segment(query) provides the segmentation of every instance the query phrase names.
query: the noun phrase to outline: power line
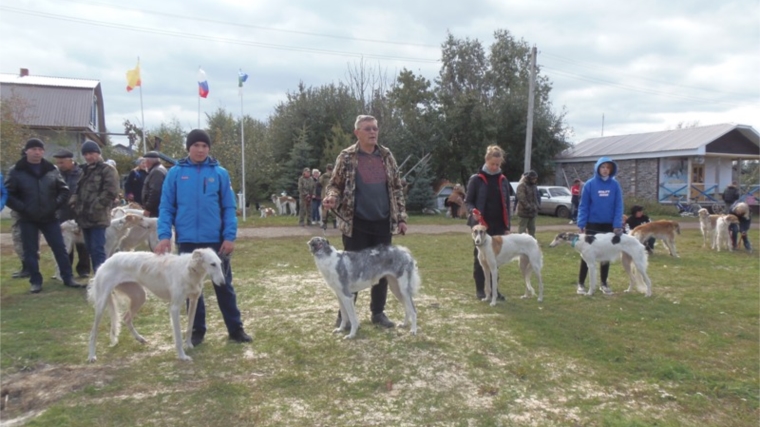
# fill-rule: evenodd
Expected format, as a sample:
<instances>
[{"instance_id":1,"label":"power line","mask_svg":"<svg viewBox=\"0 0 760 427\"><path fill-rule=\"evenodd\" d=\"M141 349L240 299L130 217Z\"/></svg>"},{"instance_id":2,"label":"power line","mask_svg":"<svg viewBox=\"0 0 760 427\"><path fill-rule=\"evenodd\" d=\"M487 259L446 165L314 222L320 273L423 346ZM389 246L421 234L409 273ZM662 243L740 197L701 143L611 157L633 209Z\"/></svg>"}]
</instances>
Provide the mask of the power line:
<instances>
[{"instance_id":1,"label":"power line","mask_svg":"<svg viewBox=\"0 0 760 427\"><path fill-rule=\"evenodd\" d=\"M124 24L107 23L81 18L15 8L0 5L0 9L9 12L83 24L101 27L125 30L151 34L156 34L188 39L210 41L247 46L259 47L272 49L332 55L349 57L382 59L426 63L438 63L438 59L430 59L376 54L365 52L351 52L283 45L265 43L222 37L201 35L175 31L142 27Z\"/></svg>"},{"instance_id":2,"label":"power line","mask_svg":"<svg viewBox=\"0 0 760 427\"><path fill-rule=\"evenodd\" d=\"M584 76L562 70L552 68L544 65L540 67L543 70L551 70L555 73L574 79L623 89L634 92L644 93L654 95L664 96L669 98L696 101L707 103L737 106L741 105L734 102L728 102L719 100L702 98L687 95L683 95L662 91L634 86L627 85L593 77Z\"/></svg>"},{"instance_id":3,"label":"power line","mask_svg":"<svg viewBox=\"0 0 760 427\"><path fill-rule=\"evenodd\" d=\"M177 19L182 19L231 26L277 32L312 36L345 40L394 45L433 48L440 49L439 45L420 44L416 43L361 38L301 31L281 29L269 27L225 21L175 14L143 9L126 7L122 5L115 6L111 4L96 1L76 0L58 0L73 3L98 5L121 11L127 10L148 15L162 16Z\"/></svg>"},{"instance_id":4,"label":"power line","mask_svg":"<svg viewBox=\"0 0 760 427\"><path fill-rule=\"evenodd\" d=\"M621 72L619 69L602 64L593 63L585 61L573 59L542 52L544 56L563 62L580 67L598 71L599 68L604 68L615 71L616 74L628 76L636 79L648 81L655 83L662 84L685 89L697 90L727 95L739 96L746 97L747 93L739 93L720 91L708 88L680 85L640 76Z\"/></svg>"}]
</instances>

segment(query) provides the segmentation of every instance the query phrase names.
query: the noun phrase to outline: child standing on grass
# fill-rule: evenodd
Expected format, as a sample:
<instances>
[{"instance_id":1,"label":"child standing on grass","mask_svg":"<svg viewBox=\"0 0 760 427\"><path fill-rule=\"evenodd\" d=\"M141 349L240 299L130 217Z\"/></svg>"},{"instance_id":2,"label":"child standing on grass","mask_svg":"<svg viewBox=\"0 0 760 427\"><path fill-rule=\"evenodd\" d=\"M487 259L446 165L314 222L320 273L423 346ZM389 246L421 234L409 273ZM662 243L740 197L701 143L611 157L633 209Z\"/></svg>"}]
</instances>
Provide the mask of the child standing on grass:
<instances>
[{"instance_id":1,"label":"child standing on grass","mask_svg":"<svg viewBox=\"0 0 760 427\"><path fill-rule=\"evenodd\" d=\"M600 157L595 166L595 175L583 187L578 213L577 223L581 233L588 235L613 232L619 237L623 231L623 194L619 183L614 179L618 170L617 164L607 157ZM585 261L581 260L577 290L577 294L587 294L584 284L588 271L588 266ZM607 281L609 270L609 262L601 263L601 289L605 295L609 295L613 293L609 287Z\"/></svg>"}]
</instances>

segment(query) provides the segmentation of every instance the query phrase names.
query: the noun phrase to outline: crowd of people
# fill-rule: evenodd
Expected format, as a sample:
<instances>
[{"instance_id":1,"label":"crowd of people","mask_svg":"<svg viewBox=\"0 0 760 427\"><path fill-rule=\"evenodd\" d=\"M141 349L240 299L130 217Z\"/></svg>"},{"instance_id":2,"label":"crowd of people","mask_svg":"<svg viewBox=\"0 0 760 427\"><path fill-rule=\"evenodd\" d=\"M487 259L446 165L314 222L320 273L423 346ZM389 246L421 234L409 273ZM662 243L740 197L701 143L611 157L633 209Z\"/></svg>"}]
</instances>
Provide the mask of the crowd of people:
<instances>
[{"instance_id":1,"label":"crowd of people","mask_svg":"<svg viewBox=\"0 0 760 427\"><path fill-rule=\"evenodd\" d=\"M15 247L23 268L13 277L29 277L30 291L35 294L42 290L43 279L39 267L39 235L44 236L55 258L64 286L85 287L74 279L74 253L66 252L60 223L74 219L83 233L84 243L75 247L78 259L75 270L79 278L86 278L105 261L106 230L111 221L111 212L120 193L120 178L115 168L103 159L99 143L87 140L80 146L84 164L77 164L71 151L61 150L53 155L55 165L44 158L46 144L36 137L26 141L22 156L3 179L0 209L6 206L13 210ZM157 255L172 251L172 235L179 253L189 253L198 248L211 248L221 256L226 281L223 286L213 287L230 339L237 342L250 342L251 338L245 331L234 288L230 258L234 252L237 233L236 200L227 170L211 155L212 140L204 130L194 129L186 137L187 156L167 171L156 152L146 152L124 181L124 196L127 201L141 204L143 216L157 218L158 243L153 250ZM379 143L380 130L377 119L368 115L358 115L354 125L355 143L342 150L333 164L327 164L324 172L304 167L298 180L299 226L331 224L340 230L345 251L357 251L379 245L391 245L394 235L408 232L404 185L395 158L389 149ZM450 218L467 218L467 225L484 224L490 236L508 234L512 228L512 215L517 214L518 231L535 237L537 217L541 200L537 187L539 175L533 170L523 173L514 195L503 169L507 155L497 144L486 148L483 166L469 178L466 187L456 184L445 202ZM627 219L623 215L623 191L616 178L618 166L611 158L603 157L596 162L593 177L584 183L576 178L571 189L573 208L571 221L584 234L613 233L617 236L650 220L641 206L633 206ZM740 236L747 251L752 250L747 234L751 221L749 208L740 202L735 183L723 194L729 211L738 217L740 223L732 225L732 244L736 247ZM383 279L371 289L370 311L372 323L388 329L396 325L384 313L389 283ZM202 344L206 333L206 307L201 294L191 336L193 345ZM473 275L476 298L485 298L485 275L474 248ZM584 294L588 265L581 259L576 292ZM601 291L612 294L607 282L610 264L601 265ZM654 239L644 245L651 254L654 247ZM335 326L342 325L339 311Z\"/></svg>"}]
</instances>

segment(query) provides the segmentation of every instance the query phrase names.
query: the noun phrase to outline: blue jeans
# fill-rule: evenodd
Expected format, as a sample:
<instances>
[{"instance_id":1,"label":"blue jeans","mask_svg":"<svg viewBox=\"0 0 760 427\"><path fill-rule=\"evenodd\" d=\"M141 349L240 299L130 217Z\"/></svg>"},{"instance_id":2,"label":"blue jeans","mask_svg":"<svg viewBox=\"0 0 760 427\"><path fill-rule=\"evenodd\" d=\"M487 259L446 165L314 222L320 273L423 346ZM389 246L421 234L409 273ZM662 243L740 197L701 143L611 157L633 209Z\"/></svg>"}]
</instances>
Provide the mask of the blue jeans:
<instances>
[{"instance_id":1,"label":"blue jeans","mask_svg":"<svg viewBox=\"0 0 760 427\"><path fill-rule=\"evenodd\" d=\"M320 221L321 199L312 199L311 202L311 210L312 208L311 216L312 222L315 223Z\"/></svg>"},{"instance_id":2,"label":"blue jeans","mask_svg":"<svg viewBox=\"0 0 760 427\"><path fill-rule=\"evenodd\" d=\"M91 228L82 228L86 248L91 257L93 272L96 272L100 265L104 263L106 259L105 246L105 235L106 227L95 227Z\"/></svg>"},{"instance_id":3,"label":"blue jeans","mask_svg":"<svg viewBox=\"0 0 760 427\"><path fill-rule=\"evenodd\" d=\"M70 281L73 277L71 264L64 243L60 225L57 221L47 222L35 222L19 221L23 248L25 268L31 273L30 280L30 284L42 285L43 279L39 269L38 250L39 252L39 233L41 232L45 238L53 253L60 270L61 277L65 283Z\"/></svg>"},{"instance_id":4,"label":"blue jeans","mask_svg":"<svg viewBox=\"0 0 760 427\"><path fill-rule=\"evenodd\" d=\"M243 328L240 311L237 306L236 295L232 283L232 273L231 266L228 259L222 261L222 268L225 274L225 282L224 286L218 286L212 285L217 297L218 304L228 331L231 334ZM203 295L201 294L198 303L192 330L205 334L206 330L206 324L205 317L206 313ZM179 243L178 246L180 254L193 252L195 249L204 248L211 248L217 253L221 247L221 243Z\"/></svg>"}]
</instances>

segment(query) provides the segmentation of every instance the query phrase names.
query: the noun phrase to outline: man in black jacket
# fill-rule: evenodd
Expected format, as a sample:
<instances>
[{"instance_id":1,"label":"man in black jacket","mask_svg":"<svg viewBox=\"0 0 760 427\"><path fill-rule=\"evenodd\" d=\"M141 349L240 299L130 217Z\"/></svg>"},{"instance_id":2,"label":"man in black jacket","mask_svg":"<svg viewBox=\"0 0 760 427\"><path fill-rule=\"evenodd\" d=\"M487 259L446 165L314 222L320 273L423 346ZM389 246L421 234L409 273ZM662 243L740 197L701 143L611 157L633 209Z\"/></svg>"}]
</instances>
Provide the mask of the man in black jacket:
<instances>
[{"instance_id":1,"label":"man in black jacket","mask_svg":"<svg viewBox=\"0 0 760 427\"><path fill-rule=\"evenodd\" d=\"M37 255L39 248L38 233L42 232L56 259L65 286L80 288L84 286L74 281L70 262L65 249L60 226L56 218L56 211L68 202L70 191L59 172L53 164L43 158L44 152L44 143L35 137L25 142L25 156L12 167L5 182L8 193L7 206L19 213L24 253L24 263L30 273L31 293L39 293L42 289L42 282Z\"/></svg>"},{"instance_id":2,"label":"man in black jacket","mask_svg":"<svg viewBox=\"0 0 760 427\"><path fill-rule=\"evenodd\" d=\"M75 193L77 188L78 182L82 175L82 171L78 164L73 160L73 152L63 149L53 155L55 160L55 164L64 180L69 188L71 194ZM76 266L76 271L80 278L85 278L89 276L90 270L90 257L87 251L84 243L76 243L75 247L78 255L78 262ZM68 220L76 220L74 209L67 203L66 203L57 210L57 217L60 224ZM74 257L73 250L69 255L69 260L73 266Z\"/></svg>"},{"instance_id":3,"label":"man in black jacket","mask_svg":"<svg viewBox=\"0 0 760 427\"><path fill-rule=\"evenodd\" d=\"M141 191L142 198L141 203L144 210L144 216L151 217L158 217L160 203L163 183L167 172L166 168L161 164L159 154L154 151L150 151L143 156L146 168L149 172L144 181Z\"/></svg>"}]
</instances>

